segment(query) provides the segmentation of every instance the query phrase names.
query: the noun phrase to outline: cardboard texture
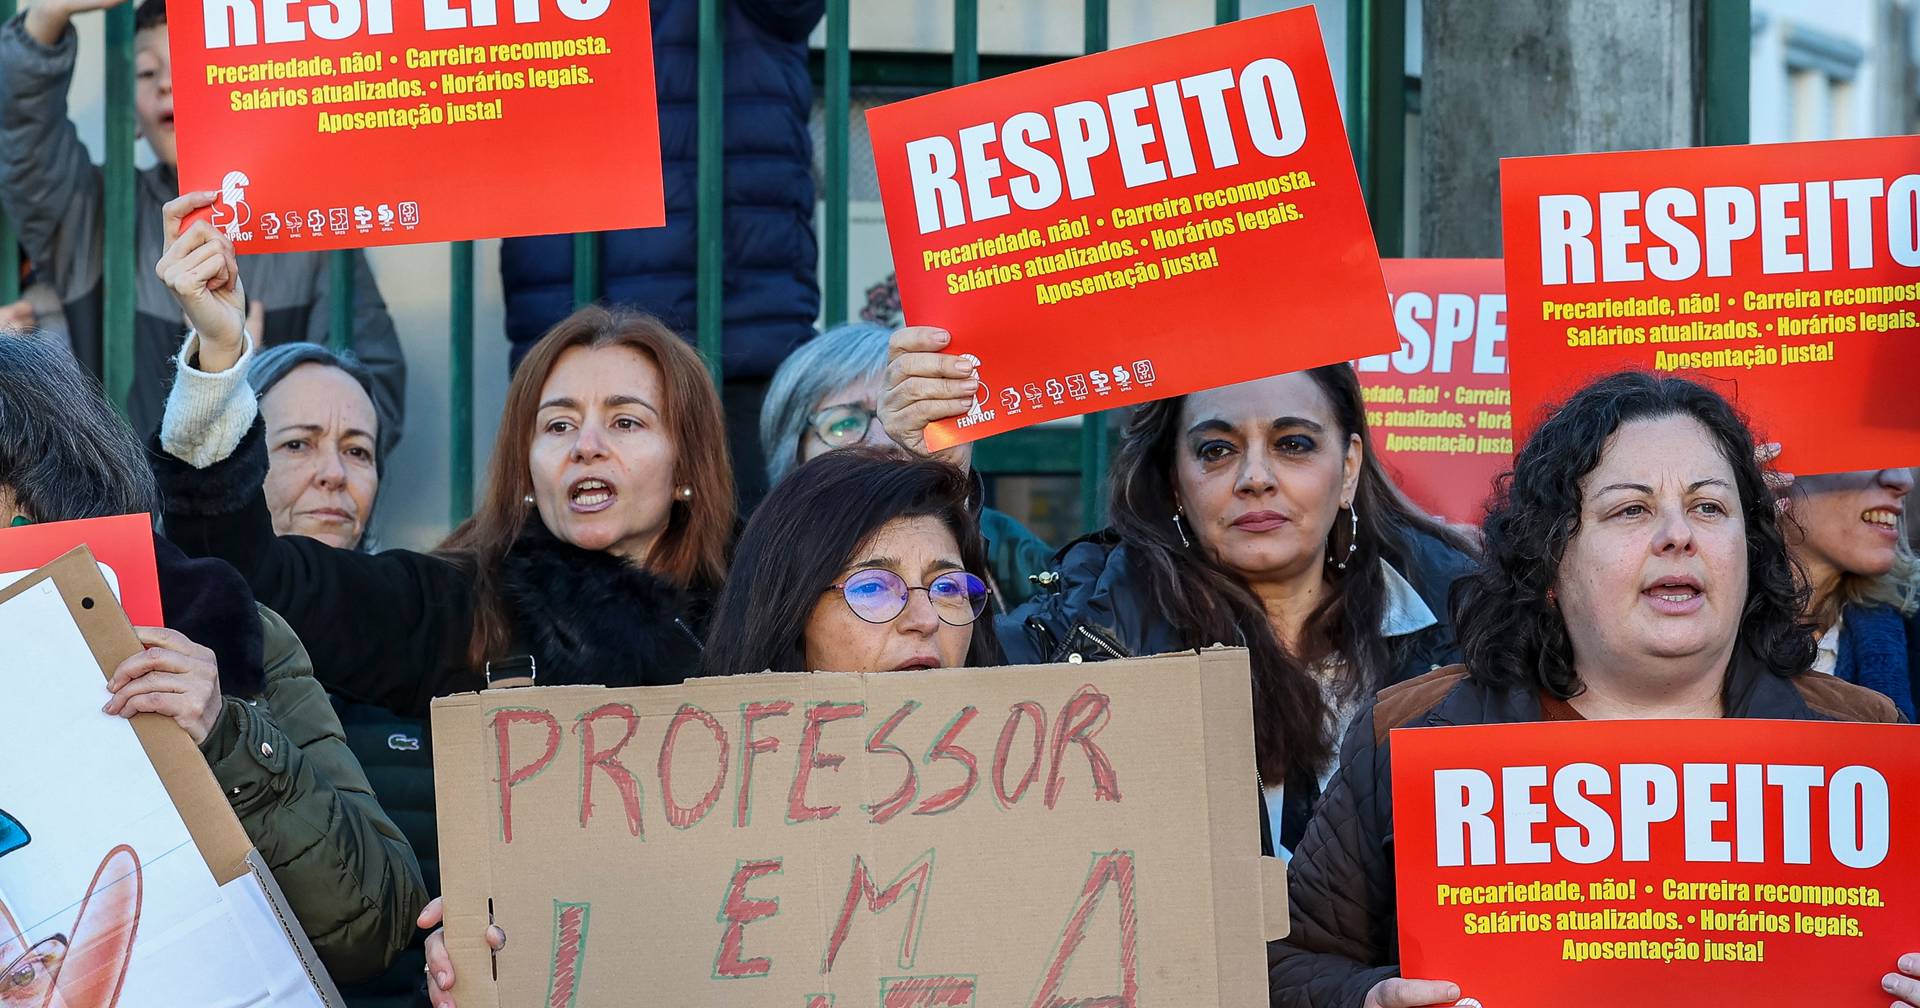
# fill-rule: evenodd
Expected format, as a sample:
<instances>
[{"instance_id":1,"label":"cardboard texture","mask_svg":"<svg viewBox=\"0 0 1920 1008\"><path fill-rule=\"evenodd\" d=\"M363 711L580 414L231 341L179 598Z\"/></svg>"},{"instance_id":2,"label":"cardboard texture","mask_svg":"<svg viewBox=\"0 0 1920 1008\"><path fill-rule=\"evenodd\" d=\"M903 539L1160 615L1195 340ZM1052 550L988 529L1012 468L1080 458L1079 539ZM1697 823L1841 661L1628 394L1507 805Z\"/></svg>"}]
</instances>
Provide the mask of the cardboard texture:
<instances>
[{"instance_id":1,"label":"cardboard texture","mask_svg":"<svg viewBox=\"0 0 1920 1008\"><path fill-rule=\"evenodd\" d=\"M1720 719L1563 722L1395 730L1391 733L1397 901L1402 976L1457 982L1464 995L1485 1006L1548 1005L1587 1008L1649 1003L1880 1008L1889 1001L1879 982L1914 947L1920 894L1920 821L1910 808L1920 769L1911 726Z\"/></svg>"},{"instance_id":2,"label":"cardboard texture","mask_svg":"<svg viewBox=\"0 0 1920 1008\"><path fill-rule=\"evenodd\" d=\"M763 675L704 680L663 688L534 687L441 698L432 708L447 936L462 1006L621 1006L646 1001L679 1006L765 1005L816 1008L1131 1004L1254 1005L1266 1002L1264 939L1285 929L1284 883L1259 852L1249 671L1244 650L1219 650L1101 663L871 675ZM509 933L507 948L492 957L483 940L489 916Z\"/></svg>"},{"instance_id":3,"label":"cardboard texture","mask_svg":"<svg viewBox=\"0 0 1920 1008\"><path fill-rule=\"evenodd\" d=\"M169 943L164 956L173 966L203 975L231 964L236 978L230 997L216 1002L223 1006L341 1005L338 994L272 878L231 809L196 743L169 718L143 713L130 720L130 728L205 869L193 869L178 889L189 898L205 898L190 876L206 876L222 892L231 928L206 924L206 908L194 909L193 926L162 932L148 919L171 908L155 905L169 894L152 868L174 852L131 850L136 861L105 859L95 883L112 887L123 864L132 864L134 881L133 919L139 923L128 937L132 966L119 986L98 1005L137 1008L164 1003L140 992L141 946L134 938ZM125 612L116 603L95 557L81 546L0 591L0 605L50 585L82 636L104 682L126 657L142 649ZM196 950L181 938L218 932L228 939L245 938L247 948L205 948L205 964L193 971ZM112 792L119 785L87 778L96 768L67 767L67 778L78 796L101 786ZM27 938L37 940L32 920L11 920ZM279 997L267 992L287 990L289 971L298 968L297 986ZM155 818L148 818L122 829L152 830ZM82 959L78 931L69 960ZM247 990L248 980L259 980L260 989ZM0 948L10 937L0 933ZM272 911L264 920L259 907Z\"/></svg>"},{"instance_id":4,"label":"cardboard texture","mask_svg":"<svg viewBox=\"0 0 1920 1008\"><path fill-rule=\"evenodd\" d=\"M1479 525L1496 476L1512 466L1514 449L1506 352L1506 300L1500 259L1390 259L1382 262L1400 346L1399 351L1356 361L1374 452L1406 495L1428 512L1451 521Z\"/></svg>"},{"instance_id":5,"label":"cardboard texture","mask_svg":"<svg viewBox=\"0 0 1920 1008\"><path fill-rule=\"evenodd\" d=\"M1315 12L1302 7L1024 71L887 105L866 116L905 317L911 324L943 327L953 335L948 350L978 358L974 406L966 416L929 425L925 438L934 449L1048 421L1327 364L1394 349L1377 254Z\"/></svg>"}]
</instances>

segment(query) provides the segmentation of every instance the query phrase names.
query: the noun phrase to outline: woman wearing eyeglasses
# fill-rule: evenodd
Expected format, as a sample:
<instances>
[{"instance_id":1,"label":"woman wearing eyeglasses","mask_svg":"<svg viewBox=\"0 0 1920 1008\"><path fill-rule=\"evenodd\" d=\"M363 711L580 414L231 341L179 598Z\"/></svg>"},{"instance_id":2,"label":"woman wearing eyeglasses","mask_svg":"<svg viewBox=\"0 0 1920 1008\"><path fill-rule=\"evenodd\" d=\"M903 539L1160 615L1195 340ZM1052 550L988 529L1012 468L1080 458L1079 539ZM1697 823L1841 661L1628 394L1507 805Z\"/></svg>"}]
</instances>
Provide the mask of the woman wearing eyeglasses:
<instances>
[{"instance_id":1,"label":"woman wearing eyeglasses","mask_svg":"<svg viewBox=\"0 0 1920 1008\"><path fill-rule=\"evenodd\" d=\"M761 444L771 487L802 463L833 450L861 445L897 448L875 416L887 360L889 328L871 323L854 323L832 329L799 348L784 361L772 379L761 415ZM987 554L987 566L978 572L989 584L996 611L1003 612L1033 596L1038 590L1029 577L1047 568L1052 548L1011 516L988 507L978 510L978 523Z\"/></svg>"},{"instance_id":2,"label":"woman wearing eyeglasses","mask_svg":"<svg viewBox=\"0 0 1920 1008\"><path fill-rule=\"evenodd\" d=\"M774 487L747 526L735 555L736 576L723 589L711 626L702 668L708 676L777 671L877 672L1000 664L1003 656L990 619L979 619L988 602L984 580L985 548L968 506L969 480L961 471L938 461L909 459L878 448L835 451L802 465Z\"/></svg>"},{"instance_id":3,"label":"woman wearing eyeglasses","mask_svg":"<svg viewBox=\"0 0 1920 1008\"><path fill-rule=\"evenodd\" d=\"M985 667L1003 662L991 619L983 619L988 591L979 574L986 552L968 504L970 481L960 470L935 460L909 458L884 449L865 447L831 452L798 467L770 491L746 527L735 554L732 571L712 619L702 665L703 675L818 671L872 673L928 668ZM426 942L434 1008L455 1008L453 966L438 930ZM487 939L495 950L506 947L506 932L490 925Z\"/></svg>"}]
</instances>

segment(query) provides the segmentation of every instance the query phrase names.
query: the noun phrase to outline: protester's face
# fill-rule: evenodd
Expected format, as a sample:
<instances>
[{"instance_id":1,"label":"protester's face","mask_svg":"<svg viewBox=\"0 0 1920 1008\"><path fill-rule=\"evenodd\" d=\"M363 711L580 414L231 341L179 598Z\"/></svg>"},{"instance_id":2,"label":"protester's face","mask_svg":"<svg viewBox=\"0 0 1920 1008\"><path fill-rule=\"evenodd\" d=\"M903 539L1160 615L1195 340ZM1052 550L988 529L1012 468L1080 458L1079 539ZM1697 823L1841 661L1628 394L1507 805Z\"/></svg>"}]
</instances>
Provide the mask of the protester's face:
<instances>
[{"instance_id":1,"label":"protester's face","mask_svg":"<svg viewBox=\"0 0 1920 1008\"><path fill-rule=\"evenodd\" d=\"M542 522L557 538L581 548L611 552L643 566L668 523L675 490L676 448L666 427L664 385L658 366L639 352L621 345L595 348L577 347L562 353L541 390L529 460L537 511Z\"/></svg>"},{"instance_id":2,"label":"protester's face","mask_svg":"<svg viewBox=\"0 0 1920 1008\"><path fill-rule=\"evenodd\" d=\"M1894 565L1901 534L1900 524L1905 499L1914 487L1913 471L1903 468L1800 477L1795 481L1787 531L1796 556L1816 583L1843 575L1878 577L1887 574Z\"/></svg>"},{"instance_id":3,"label":"protester's face","mask_svg":"<svg viewBox=\"0 0 1920 1008\"><path fill-rule=\"evenodd\" d=\"M874 415L881 390L880 384L877 380L854 383L835 390L812 405L809 414L810 421L818 419L829 425L824 435L811 422L801 438L800 461L804 462L832 450L860 445L893 446L892 441Z\"/></svg>"},{"instance_id":4,"label":"protester's face","mask_svg":"<svg viewBox=\"0 0 1920 1008\"><path fill-rule=\"evenodd\" d=\"M824 585L804 631L804 653L809 670L866 673L922 668L951 668L965 665L972 634L972 625L954 626L941 620L928 591L909 591L905 608L888 623L870 623L853 612L841 591ZM897 518L885 525L855 552L853 559L832 580L839 585L858 572L876 568L894 572L910 587L925 588L942 574L964 570L957 541L945 523L934 517Z\"/></svg>"},{"instance_id":5,"label":"protester's face","mask_svg":"<svg viewBox=\"0 0 1920 1008\"><path fill-rule=\"evenodd\" d=\"M1579 527L1565 549L1555 590L1583 678L1644 666L1649 659L1680 659L1729 653L1748 594L1746 531L1734 472L1705 427L1692 417L1674 416L1624 423L1609 439L1597 467L1582 480Z\"/></svg>"},{"instance_id":6,"label":"protester's face","mask_svg":"<svg viewBox=\"0 0 1920 1008\"><path fill-rule=\"evenodd\" d=\"M171 78L170 51L167 29L163 26L146 29L136 35L134 63L135 83L135 115L140 134L147 139L159 161L169 166L177 165L174 125L174 103Z\"/></svg>"},{"instance_id":7,"label":"protester's face","mask_svg":"<svg viewBox=\"0 0 1920 1008\"><path fill-rule=\"evenodd\" d=\"M1353 496L1363 458L1359 437L1341 432L1331 402L1309 375L1297 372L1193 394L1185 400L1178 423L1174 469L1176 492L1188 532L1213 559L1252 581L1288 581L1325 562L1329 535L1340 507Z\"/></svg>"},{"instance_id":8,"label":"protester's face","mask_svg":"<svg viewBox=\"0 0 1920 1008\"><path fill-rule=\"evenodd\" d=\"M335 547L351 549L358 545L372 511L379 484L376 467L377 419L373 404L360 384L339 368L309 363L293 369L261 399L261 411L268 441L270 466L264 489L276 534L308 536Z\"/></svg>"}]
</instances>

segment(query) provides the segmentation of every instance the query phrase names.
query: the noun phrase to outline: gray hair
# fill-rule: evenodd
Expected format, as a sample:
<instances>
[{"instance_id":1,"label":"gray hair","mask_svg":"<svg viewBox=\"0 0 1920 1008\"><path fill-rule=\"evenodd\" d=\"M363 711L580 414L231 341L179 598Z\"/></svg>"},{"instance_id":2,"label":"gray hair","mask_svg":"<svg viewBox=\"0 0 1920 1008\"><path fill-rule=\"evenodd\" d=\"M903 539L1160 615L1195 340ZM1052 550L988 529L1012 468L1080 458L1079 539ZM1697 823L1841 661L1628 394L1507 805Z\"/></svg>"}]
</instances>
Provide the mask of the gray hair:
<instances>
[{"instance_id":1,"label":"gray hair","mask_svg":"<svg viewBox=\"0 0 1920 1008\"><path fill-rule=\"evenodd\" d=\"M8 489L21 509L36 521L45 522L157 512L159 496L143 443L103 398L100 384L83 370L65 346L30 331L0 335L0 485Z\"/></svg>"},{"instance_id":2,"label":"gray hair","mask_svg":"<svg viewBox=\"0 0 1920 1008\"><path fill-rule=\"evenodd\" d=\"M760 437L770 485L776 484L798 464L801 444L809 429L808 420L822 397L851 384L877 380L885 369L890 328L866 321L839 326L802 345L786 358L771 379L761 412Z\"/></svg>"},{"instance_id":3,"label":"gray hair","mask_svg":"<svg viewBox=\"0 0 1920 1008\"><path fill-rule=\"evenodd\" d=\"M262 350L255 355L246 377L257 397L263 397L292 371L306 364L316 364L337 369L348 375L364 390L374 407L378 426L377 437L376 468L383 472L385 462L399 435L399 425L380 408L381 398L376 394L373 373L350 351L334 351L323 345L309 342L291 342Z\"/></svg>"}]
</instances>

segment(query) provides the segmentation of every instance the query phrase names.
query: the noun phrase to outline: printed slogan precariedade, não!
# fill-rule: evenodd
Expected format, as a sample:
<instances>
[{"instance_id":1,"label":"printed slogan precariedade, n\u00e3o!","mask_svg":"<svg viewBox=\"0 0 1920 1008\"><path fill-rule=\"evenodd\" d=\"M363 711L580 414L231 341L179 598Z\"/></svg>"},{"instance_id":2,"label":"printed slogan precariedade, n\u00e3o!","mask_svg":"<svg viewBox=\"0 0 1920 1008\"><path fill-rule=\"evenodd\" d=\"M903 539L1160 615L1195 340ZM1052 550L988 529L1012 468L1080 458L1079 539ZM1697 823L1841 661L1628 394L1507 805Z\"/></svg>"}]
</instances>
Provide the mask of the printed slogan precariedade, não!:
<instances>
[{"instance_id":1,"label":"printed slogan precariedade, n\u00e3o!","mask_svg":"<svg viewBox=\"0 0 1920 1008\"><path fill-rule=\"evenodd\" d=\"M1426 511L1455 522L1478 525L1495 477L1511 467L1514 451L1506 354L1506 302L1500 260L1389 259L1382 262L1400 350L1356 361L1376 457L1390 470L1398 486Z\"/></svg>"},{"instance_id":2,"label":"printed slogan precariedade, n\u00e3o!","mask_svg":"<svg viewBox=\"0 0 1920 1008\"><path fill-rule=\"evenodd\" d=\"M447 938L463 1005L604 1008L630 1005L903 1008L1133 1004L1249 1005L1265 1002L1265 921L1285 930L1284 877L1263 893L1258 813L1246 651L1219 649L1121 662L901 673L739 676L658 688L533 687L443 698L432 707ZM510 935L492 963L483 938L489 915Z\"/></svg>"},{"instance_id":3,"label":"printed slogan precariedade, n\u00e3o!","mask_svg":"<svg viewBox=\"0 0 1920 1008\"><path fill-rule=\"evenodd\" d=\"M1910 813L1920 770L1908 726L1726 719L1686 721L1609 721L1402 729L1391 732L1397 899L1402 976L1458 982L1463 995L1487 1006L1546 1005L1587 1008L1656 1002L1881 1008L1889 1002L1879 982L1914 945L1920 902L1920 822Z\"/></svg>"},{"instance_id":4,"label":"printed slogan precariedade, n\u00e3o!","mask_svg":"<svg viewBox=\"0 0 1920 1008\"><path fill-rule=\"evenodd\" d=\"M909 323L943 327L954 335L950 350L979 359L975 406L967 416L929 427L926 439L936 449L1035 423L1392 350L1393 343L1376 253L1314 12L1302 8L1078 59L878 108L867 114L903 306Z\"/></svg>"},{"instance_id":5,"label":"printed slogan precariedade, n\u00e3o!","mask_svg":"<svg viewBox=\"0 0 1920 1008\"><path fill-rule=\"evenodd\" d=\"M1912 392L1920 383L1920 228L1920 136L1860 140L1510 159L1501 164L1515 422L1521 435L1540 419L1539 411L1599 374L1625 368L1703 377L1747 412L1761 436L1784 445L1777 466L1800 475L1920 464L1920 416Z\"/></svg>"},{"instance_id":6,"label":"printed slogan precariedade, n\u00e3o!","mask_svg":"<svg viewBox=\"0 0 1920 1008\"><path fill-rule=\"evenodd\" d=\"M353 0L292 4L283 0L167 0L181 191L216 191L209 219L246 254L660 226L664 215L650 21L646 0Z\"/></svg>"}]
</instances>

